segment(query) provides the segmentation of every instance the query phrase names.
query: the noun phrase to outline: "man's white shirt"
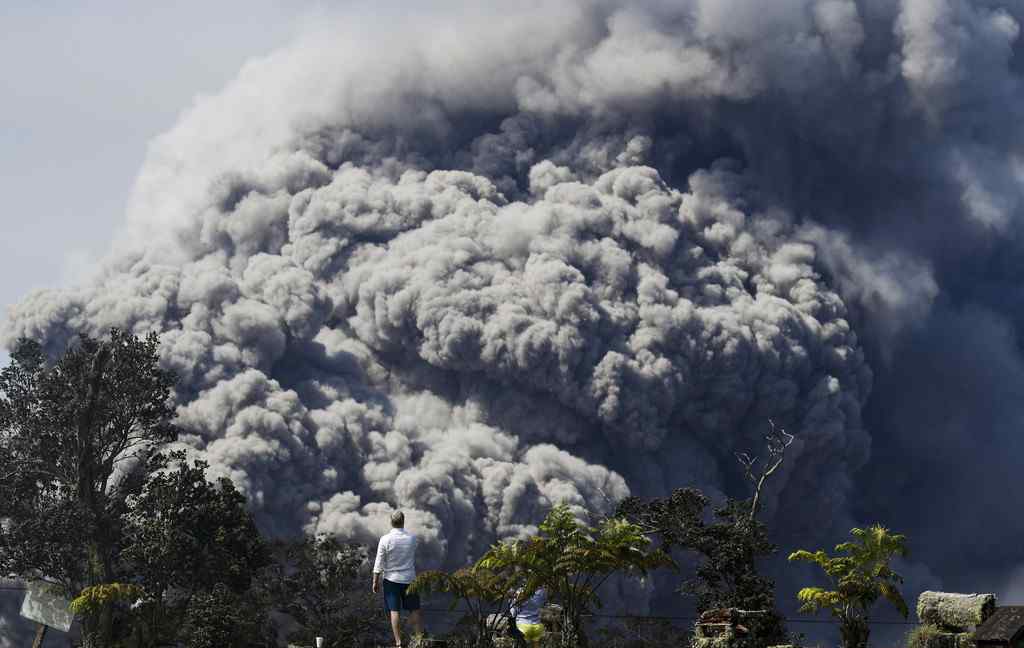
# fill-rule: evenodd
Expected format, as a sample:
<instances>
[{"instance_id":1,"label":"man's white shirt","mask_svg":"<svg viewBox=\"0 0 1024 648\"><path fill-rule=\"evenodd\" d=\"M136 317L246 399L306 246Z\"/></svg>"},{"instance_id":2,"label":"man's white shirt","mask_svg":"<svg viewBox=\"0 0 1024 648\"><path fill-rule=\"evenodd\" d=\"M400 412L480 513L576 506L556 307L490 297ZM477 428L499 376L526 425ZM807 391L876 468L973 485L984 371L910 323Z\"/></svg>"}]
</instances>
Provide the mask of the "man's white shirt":
<instances>
[{"instance_id":1,"label":"man's white shirt","mask_svg":"<svg viewBox=\"0 0 1024 648\"><path fill-rule=\"evenodd\" d=\"M415 578L415 553L418 541L416 536L407 532L403 529L394 529L382 537L378 545L373 573L382 573L384 579L397 583L411 583Z\"/></svg>"}]
</instances>

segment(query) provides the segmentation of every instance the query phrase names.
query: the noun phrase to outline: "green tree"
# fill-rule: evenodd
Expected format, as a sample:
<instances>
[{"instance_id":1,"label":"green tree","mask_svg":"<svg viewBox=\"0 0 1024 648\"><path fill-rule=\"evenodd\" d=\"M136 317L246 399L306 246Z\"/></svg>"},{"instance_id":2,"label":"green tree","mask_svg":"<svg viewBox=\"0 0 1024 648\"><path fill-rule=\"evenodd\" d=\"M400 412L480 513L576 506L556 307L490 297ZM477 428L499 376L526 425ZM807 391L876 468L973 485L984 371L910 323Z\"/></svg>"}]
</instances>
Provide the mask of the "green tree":
<instances>
[{"instance_id":1,"label":"green tree","mask_svg":"<svg viewBox=\"0 0 1024 648\"><path fill-rule=\"evenodd\" d=\"M80 616L88 616L105 612L109 613L112 620L111 624L110 639L112 648L138 648L152 645L154 639L146 627L138 622L134 610L138 609L138 603L144 599L146 595L144 591L136 585L128 583L108 583L86 587L71 601L70 610Z\"/></svg>"},{"instance_id":2,"label":"green tree","mask_svg":"<svg viewBox=\"0 0 1024 648\"><path fill-rule=\"evenodd\" d=\"M563 606L565 621L563 628L563 645L587 646L587 639L583 626L583 617L603 604L596 590L614 574L644 576L651 570L659 567L674 566L674 562L661 550L650 550L650 541L639 526L621 518L609 518L592 527L577 520L567 506L561 505L554 508L540 525L538 535L524 541L496 545L478 562L481 567L495 571L518 570L525 578L525 591L531 593L544 586Z\"/></svg>"},{"instance_id":3,"label":"green tree","mask_svg":"<svg viewBox=\"0 0 1024 648\"><path fill-rule=\"evenodd\" d=\"M156 334L141 339L114 328L106 341L83 336L55 362L49 362L38 343L22 338L12 351L12 362L0 372L0 521L0 569L21 577L46 579L59 585L70 596L88 587L117 582L117 556L125 497L140 486L140 472L151 465L148 458L159 445L176 437L171 394L177 377L159 367ZM111 603L82 617L85 646L109 646L113 624Z\"/></svg>"},{"instance_id":4,"label":"green tree","mask_svg":"<svg viewBox=\"0 0 1024 648\"><path fill-rule=\"evenodd\" d=\"M799 550L789 555L789 560L811 562L820 566L831 580L833 589L829 590L818 587L802 588L798 594L802 612L816 613L825 608L838 620L844 648L866 648L870 631L868 623L870 610L880 597L891 602L905 619L908 615L908 608L897 586L903 579L888 565L894 555L907 556L905 537L876 524L866 529L855 528L850 531L856 541L837 544L835 551L846 555L831 557L821 550L814 552Z\"/></svg>"},{"instance_id":5,"label":"green tree","mask_svg":"<svg viewBox=\"0 0 1024 648\"><path fill-rule=\"evenodd\" d=\"M693 577L682 582L678 592L695 597L698 612L719 608L735 608L747 610L765 610L768 614L758 623L757 636L764 645L782 644L791 642L782 616L775 608L774 581L758 572L758 563L778 550L769 540L767 528L758 518L762 493L768 480L779 468L794 437L769 419L770 430L765 437L767 450L764 460L745 452L736 455L752 490L750 500L728 499L721 505L714 508L711 523L705 522L708 498L696 488L677 489L667 498L648 500L629 498L620 503L617 513L642 527L645 533L660 539L660 547L667 552L675 550L695 553L700 557Z\"/></svg>"},{"instance_id":6,"label":"green tree","mask_svg":"<svg viewBox=\"0 0 1024 648\"><path fill-rule=\"evenodd\" d=\"M277 646L269 615L269 606L259 590L253 589L240 594L233 591L224 583L217 583L212 589L196 593L189 601L180 635L187 648L273 648Z\"/></svg>"},{"instance_id":7,"label":"green tree","mask_svg":"<svg viewBox=\"0 0 1024 648\"><path fill-rule=\"evenodd\" d=\"M785 643L786 634L782 619L774 609L774 582L757 571L757 561L775 552L778 548L768 540L765 524L750 516L750 502L730 499L713 511L713 521L705 523L705 511L709 501L698 489L686 488L674 491L670 497L646 501L635 498L624 500L619 507L619 514L634 522L648 534L660 539L659 548L667 552L676 551L694 552L701 557L693 577L683 581L679 589L681 593L694 596L698 612L719 608L733 608L770 611L770 618L765 621L762 630L766 642Z\"/></svg>"},{"instance_id":8,"label":"green tree","mask_svg":"<svg viewBox=\"0 0 1024 648\"><path fill-rule=\"evenodd\" d=\"M482 648L492 646L495 638L506 625L513 622L511 611L512 606L523 602L537 590L523 589L524 580L518 569L518 562L502 552L516 552L515 544L498 545L483 559L473 566L448 573L441 571L429 571L420 573L410 587L413 592L440 592L450 596L450 609L455 609L459 603L464 604L466 612L465 618L472 626L472 646ZM522 639L517 637L517 645L526 646ZM487 568L485 564L491 564L496 568Z\"/></svg>"},{"instance_id":9,"label":"green tree","mask_svg":"<svg viewBox=\"0 0 1024 648\"><path fill-rule=\"evenodd\" d=\"M187 462L185 452L172 452L161 459L175 468L151 474L138 494L129 496L123 522L122 551L123 571L147 593L134 614L154 640L173 640L186 614L190 614L192 599L200 594L209 597L216 588L223 588L234 597L245 597L253 585L253 576L271 563L270 552L246 506L246 500L229 479L223 477L213 483L205 478L207 464L201 461ZM221 605L228 599L218 595Z\"/></svg>"},{"instance_id":10,"label":"green tree","mask_svg":"<svg viewBox=\"0 0 1024 648\"><path fill-rule=\"evenodd\" d=\"M260 579L277 608L295 620L299 627L287 637L290 642L311 645L316 636L324 637L326 648L348 647L374 636L388 637L389 629L379 603L367 587L369 577L366 548L353 544L343 544L329 537L308 537L298 541L275 543L272 548L274 560Z\"/></svg>"}]
</instances>

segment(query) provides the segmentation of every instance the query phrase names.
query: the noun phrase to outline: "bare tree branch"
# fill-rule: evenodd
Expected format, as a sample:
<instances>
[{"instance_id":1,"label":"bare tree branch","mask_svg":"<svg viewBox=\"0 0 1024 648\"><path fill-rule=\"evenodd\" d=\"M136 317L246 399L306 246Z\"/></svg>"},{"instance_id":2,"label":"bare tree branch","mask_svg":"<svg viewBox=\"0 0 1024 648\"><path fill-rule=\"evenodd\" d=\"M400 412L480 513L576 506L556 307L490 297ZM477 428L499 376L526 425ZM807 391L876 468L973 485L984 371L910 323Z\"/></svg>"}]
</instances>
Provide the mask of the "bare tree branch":
<instances>
[{"instance_id":1,"label":"bare tree branch","mask_svg":"<svg viewBox=\"0 0 1024 648\"><path fill-rule=\"evenodd\" d=\"M767 444L768 456L759 475L755 473L753 467L759 457L753 457L747 452L736 453L736 457L743 468L746 478L752 483L754 490L749 518L752 522L756 518L760 504L760 496L767 478L771 476L783 462L786 448L792 443L795 437L781 428L777 428L773 421L769 418L770 431L765 437Z\"/></svg>"}]
</instances>

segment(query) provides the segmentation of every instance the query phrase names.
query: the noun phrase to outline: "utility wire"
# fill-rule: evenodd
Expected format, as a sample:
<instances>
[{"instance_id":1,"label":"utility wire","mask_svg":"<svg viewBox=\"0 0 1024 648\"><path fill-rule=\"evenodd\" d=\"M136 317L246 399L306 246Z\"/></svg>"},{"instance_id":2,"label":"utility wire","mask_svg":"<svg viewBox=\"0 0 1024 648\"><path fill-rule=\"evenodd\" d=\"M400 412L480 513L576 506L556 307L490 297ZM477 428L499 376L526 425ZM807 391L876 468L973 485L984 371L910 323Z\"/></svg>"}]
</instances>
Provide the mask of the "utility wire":
<instances>
[{"instance_id":1,"label":"utility wire","mask_svg":"<svg viewBox=\"0 0 1024 648\"><path fill-rule=\"evenodd\" d=\"M647 620L697 621L700 617L686 616L660 615L603 614L599 613L589 613L582 616L594 618ZM796 618L784 617L783 619L788 623L833 624L839 624L836 620ZM470 610L458 609L453 610L434 608L422 608L423 612L428 614L451 615L465 614ZM868 625L920 625L920 622L908 621L876 621L868 621ZM0 586L0 591L27 591L26 587L14 587Z\"/></svg>"},{"instance_id":2,"label":"utility wire","mask_svg":"<svg viewBox=\"0 0 1024 648\"><path fill-rule=\"evenodd\" d=\"M647 620L664 620L697 621L700 617L688 616L658 615L605 614L597 613L589 613L582 616L596 618ZM829 624L839 624L836 620L796 618L784 617L785 622L796 623ZM446 615L466 614L470 610L459 609L453 610L433 608L422 608L423 613ZM883 621L868 621L868 625L920 625L920 622L910 621Z\"/></svg>"}]
</instances>

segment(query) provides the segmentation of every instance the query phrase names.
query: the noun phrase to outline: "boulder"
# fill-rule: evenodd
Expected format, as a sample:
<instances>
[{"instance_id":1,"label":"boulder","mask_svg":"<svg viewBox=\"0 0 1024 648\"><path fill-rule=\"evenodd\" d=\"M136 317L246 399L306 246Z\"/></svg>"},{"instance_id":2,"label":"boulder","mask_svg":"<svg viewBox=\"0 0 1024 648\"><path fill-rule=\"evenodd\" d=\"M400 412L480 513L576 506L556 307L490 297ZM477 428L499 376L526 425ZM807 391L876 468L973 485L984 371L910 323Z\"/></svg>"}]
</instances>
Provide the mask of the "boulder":
<instances>
[{"instance_id":1,"label":"boulder","mask_svg":"<svg viewBox=\"0 0 1024 648\"><path fill-rule=\"evenodd\" d=\"M503 633L508 631L508 616L503 614L494 614L488 615L486 623L498 632Z\"/></svg>"},{"instance_id":2,"label":"boulder","mask_svg":"<svg viewBox=\"0 0 1024 648\"><path fill-rule=\"evenodd\" d=\"M962 631L982 623L995 611L996 600L994 594L964 594L926 591L921 593L917 605L917 613L921 622L932 624L941 628Z\"/></svg>"},{"instance_id":3,"label":"boulder","mask_svg":"<svg viewBox=\"0 0 1024 648\"><path fill-rule=\"evenodd\" d=\"M973 633L966 632L958 633L942 632L940 631L929 637L926 642L927 648L974 648Z\"/></svg>"}]
</instances>

